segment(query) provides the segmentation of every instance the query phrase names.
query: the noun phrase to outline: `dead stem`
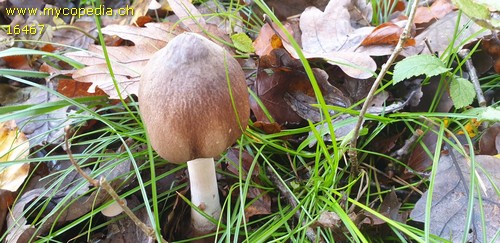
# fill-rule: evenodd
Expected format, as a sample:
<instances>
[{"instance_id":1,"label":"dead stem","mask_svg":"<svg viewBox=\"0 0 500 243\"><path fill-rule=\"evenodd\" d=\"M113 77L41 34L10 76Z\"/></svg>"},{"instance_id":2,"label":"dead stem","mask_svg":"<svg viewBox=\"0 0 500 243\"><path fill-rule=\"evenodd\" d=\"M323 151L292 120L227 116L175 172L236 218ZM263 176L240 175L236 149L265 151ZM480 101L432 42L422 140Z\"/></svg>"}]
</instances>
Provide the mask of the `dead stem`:
<instances>
[{"instance_id":1,"label":"dead stem","mask_svg":"<svg viewBox=\"0 0 500 243\"><path fill-rule=\"evenodd\" d=\"M350 143L349 153L349 160L351 167L351 171L355 176L359 170L359 164L357 156L357 141L359 134L361 126L364 120L364 117L369 107L369 105L374 96L375 93L388 70L403 49L404 44L410 37L410 29L413 24L413 20L415 15L419 0L415 0L412 5L410 14L406 25L393 52L387 61L382 67L380 72L372 86L369 92L361 110L359 116L356 126L354 129L354 134Z\"/></svg>"},{"instance_id":2,"label":"dead stem","mask_svg":"<svg viewBox=\"0 0 500 243\"><path fill-rule=\"evenodd\" d=\"M80 175L88 181L92 185L97 188L101 187L112 197L132 221L148 236L152 238L156 238L155 232L152 228L148 226L139 219L128 207L116 192L106 180L105 177L101 177L99 181L92 178L84 171L81 168L74 158L71 151L70 146L69 139L73 133L73 129L68 125L65 129L65 141L66 151L68 155L70 161ZM160 242L167 243L162 237Z\"/></svg>"},{"instance_id":3,"label":"dead stem","mask_svg":"<svg viewBox=\"0 0 500 243\"><path fill-rule=\"evenodd\" d=\"M481 88L479 80L476 69L473 64L471 59L470 58L470 50L468 49L463 49L458 52L458 55L465 61L465 65L467 69L470 79L470 80L473 84L477 95L477 99L480 107L486 107L487 103Z\"/></svg>"}]
</instances>

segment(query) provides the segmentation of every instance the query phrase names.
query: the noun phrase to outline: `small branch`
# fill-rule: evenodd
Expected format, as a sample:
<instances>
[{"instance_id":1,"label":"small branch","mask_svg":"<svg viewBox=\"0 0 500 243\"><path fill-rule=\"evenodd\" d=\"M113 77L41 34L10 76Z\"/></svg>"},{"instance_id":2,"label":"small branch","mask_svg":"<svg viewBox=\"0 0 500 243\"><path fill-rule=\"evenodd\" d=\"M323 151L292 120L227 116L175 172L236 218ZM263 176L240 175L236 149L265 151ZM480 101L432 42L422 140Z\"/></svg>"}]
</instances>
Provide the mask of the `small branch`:
<instances>
[{"instance_id":1,"label":"small branch","mask_svg":"<svg viewBox=\"0 0 500 243\"><path fill-rule=\"evenodd\" d=\"M387 72L392 64L399 55L399 54L403 49L404 44L409 38L410 29L413 23L413 21L416 11L419 0L415 0L412 5L410 14L406 25L393 52L387 61L382 67L380 72L372 86L369 92L361 110L359 116L356 126L354 129L354 134L352 139L350 143L349 156L350 165L352 166L351 172L355 174L359 171L359 164L357 156L357 141L359 134L361 126L364 120L364 117L378 87Z\"/></svg>"},{"instance_id":2,"label":"small branch","mask_svg":"<svg viewBox=\"0 0 500 243\"><path fill-rule=\"evenodd\" d=\"M155 233L153 229L141 221L131 210L119 196L116 192L106 180L105 177L101 177L99 181L100 186L114 199L123 210L140 229L147 235L152 238L155 238ZM162 239L162 242L166 242L166 241Z\"/></svg>"},{"instance_id":3,"label":"small branch","mask_svg":"<svg viewBox=\"0 0 500 243\"><path fill-rule=\"evenodd\" d=\"M481 88L476 69L475 68L470 58L468 58L470 51L469 49L463 49L458 52L458 54L461 58L465 60L465 64L470 77L470 80L473 84L477 95L477 99L480 106L482 107L486 107L487 103L484 96L483 92Z\"/></svg>"},{"instance_id":4,"label":"small branch","mask_svg":"<svg viewBox=\"0 0 500 243\"><path fill-rule=\"evenodd\" d=\"M118 204L123 210L137 226L139 228L149 237L154 238L156 237L155 233L153 229L142 222L128 207L111 186L103 176L100 180L96 180L92 178L84 171L81 168L74 158L71 151L70 146L69 139L73 133L73 129L68 125L65 129L65 139L66 151L68 155L70 161L80 175L96 188L102 187ZM162 243L168 242L162 238L161 238Z\"/></svg>"},{"instance_id":5,"label":"small branch","mask_svg":"<svg viewBox=\"0 0 500 243\"><path fill-rule=\"evenodd\" d=\"M69 138L73 135L74 131L73 130L70 126L66 126L64 130L65 132L65 141L66 151L68 155L70 161L80 175L84 178L91 184L95 187L99 187L99 181L96 180L90 177L87 173L83 171L74 158L71 149L69 142Z\"/></svg>"},{"instance_id":6,"label":"small branch","mask_svg":"<svg viewBox=\"0 0 500 243\"><path fill-rule=\"evenodd\" d=\"M404 145L399 149L393 153L392 152L391 157L395 158L399 160L403 157L407 155L410 150L411 146L417 141L419 137L421 137L424 133L421 129L417 129L412 135L411 137L406 140Z\"/></svg>"}]
</instances>

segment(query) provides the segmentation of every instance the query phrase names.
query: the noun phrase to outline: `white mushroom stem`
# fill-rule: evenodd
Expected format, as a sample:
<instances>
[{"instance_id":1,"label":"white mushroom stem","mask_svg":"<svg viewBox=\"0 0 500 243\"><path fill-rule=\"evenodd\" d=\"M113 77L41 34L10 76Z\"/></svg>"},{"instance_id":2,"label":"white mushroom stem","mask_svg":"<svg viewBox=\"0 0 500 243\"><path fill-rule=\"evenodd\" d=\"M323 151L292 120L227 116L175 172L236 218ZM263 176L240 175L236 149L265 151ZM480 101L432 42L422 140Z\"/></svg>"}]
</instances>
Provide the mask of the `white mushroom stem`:
<instances>
[{"instance_id":1,"label":"white mushroom stem","mask_svg":"<svg viewBox=\"0 0 500 243\"><path fill-rule=\"evenodd\" d=\"M199 158L187 162L190 184L191 198L191 202L201 210L215 219L219 218L221 211L221 206L220 206L218 189L216 177L215 166L213 158ZM196 232L201 233L207 233L212 232L216 229L216 225L192 208L191 211L191 222Z\"/></svg>"}]
</instances>

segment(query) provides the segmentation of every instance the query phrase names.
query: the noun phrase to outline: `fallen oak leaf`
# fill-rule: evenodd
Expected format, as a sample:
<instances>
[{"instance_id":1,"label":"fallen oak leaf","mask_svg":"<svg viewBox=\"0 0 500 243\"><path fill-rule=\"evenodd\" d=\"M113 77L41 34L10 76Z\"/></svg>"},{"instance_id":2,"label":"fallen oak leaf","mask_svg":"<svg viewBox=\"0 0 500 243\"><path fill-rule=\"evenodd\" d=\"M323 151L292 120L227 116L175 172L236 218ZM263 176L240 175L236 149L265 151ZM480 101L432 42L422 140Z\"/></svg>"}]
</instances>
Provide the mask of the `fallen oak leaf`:
<instances>
[{"instance_id":1,"label":"fallen oak leaf","mask_svg":"<svg viewBox=\"0 0 500 243\"><path fill-rule=\"evenodd\" d=\"M149 23L143 28L132 26L127 26L111 25L102 29L103 33L118 36L133 42L136 46L107 47L107 51L109 56L118 87L123 96L137 94L138 90L138 81L143 70L151 55L161 48L178 33L182 32L179 28L175 28L172 23ZM91 93L95 92L96 87L100 88L113 99L118 99L120 96L115 88L114 83L105 60L101 47L96 45L89 46L89 51L79 51L66 54L65 55L88 66L78 70L73 73L72 78L77 81L93 83L87 91Z\"/></svg>"},{"instance_id":2,"label":"fallen oak leaf","mask_svg":"<svg viewBox=\"0 0 500 243\"><path fill-rule=\"evenodd\" d=\"M353 3L347 0L331 1L326 7L324 12L314 7L307 8L302 14L300 18L300 28L302 32L301 40L302 42L303 53L306 58L323 58L330 64L339 66L346 74L354 78L364 79L372 76L377 66L374 60L367 54L354 52L354 50L359 44L366 34L366 28L354 29L351 25L351 16L348 10ZM283 39L286 50L287 49L293 57L298 59L298 55L292 46Z\"/></svg>"}]
</instances>

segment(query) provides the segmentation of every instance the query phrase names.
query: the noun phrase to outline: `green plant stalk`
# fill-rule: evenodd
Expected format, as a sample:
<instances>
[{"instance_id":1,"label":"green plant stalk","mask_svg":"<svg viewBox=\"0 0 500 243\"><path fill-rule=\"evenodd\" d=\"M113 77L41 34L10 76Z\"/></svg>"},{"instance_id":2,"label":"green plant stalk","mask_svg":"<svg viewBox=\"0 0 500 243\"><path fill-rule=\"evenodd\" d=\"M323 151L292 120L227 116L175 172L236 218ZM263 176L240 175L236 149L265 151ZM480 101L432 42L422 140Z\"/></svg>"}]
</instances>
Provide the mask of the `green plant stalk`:
<instances>
[{"instance_id":1,"label":"green plant stalk","mask_svg":"<svg viewBox=\"0 0 500 243\"><path fill-rule=\"evenodd\" d=\"M476 191L476 187L481 187L481 183L477 183L480 179L477 173L476 168L475 155L473 149L474 147L472 142L470 136L467 135L468 133L464 126L460 123L455 121L460 127L464 133L469 145L469 156L466 156L466 151L463 151L464 155L464 158L470 161L470 174L468 194L468 200L466 216L466 223L464 226L464 233L462 237L462 241L466 243L469 230L474 219L474 206L475 192L477 191L477 195L479 199L479 203L478 207L480 208L481 216L481 223L483 227L482 234L483 232L483 241L487 241L486 234L486 227L484 219L484 211L482 202L481 189L477 190ZM459 145L458 140L455 135L454 137L456 144L450 143L453 145ZM450 154L455 161L453 151L450 151ZM460 148L464 149L463 146L459 146ZM496 183L492 183L493 185Z\"/></svg>"},{"instance_id":2,"label":"green plant stalk","mask_svg":"<svg viewBox=\"0 0 500 243\"><path fill-rule=\"evenodd\" d=\"M429 177L430 183L429 188L427 192L427 196L425 212L424 239L425 242L429 242L430 238L430 219L431 215L430 213L432 205L432 200L434 189L434 185L436 177L437 172L437 168L439 164L444 132L444 124L445 123L441 122L437 140L433 157L432 169L430 179Z\"/></svg>"}]
</instances>

